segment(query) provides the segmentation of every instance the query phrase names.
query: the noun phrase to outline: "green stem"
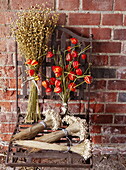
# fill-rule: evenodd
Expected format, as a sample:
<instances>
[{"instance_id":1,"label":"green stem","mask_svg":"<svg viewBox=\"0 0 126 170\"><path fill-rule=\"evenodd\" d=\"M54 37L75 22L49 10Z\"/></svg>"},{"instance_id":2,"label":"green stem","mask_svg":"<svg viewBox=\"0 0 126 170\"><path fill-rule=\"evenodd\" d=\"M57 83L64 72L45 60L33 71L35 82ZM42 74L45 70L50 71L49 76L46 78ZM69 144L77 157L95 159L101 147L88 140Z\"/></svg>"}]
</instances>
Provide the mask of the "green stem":
<instances>
[{"instance_id":1,"label":"green stem","mask_svg":"<svg viewBox=\"0 0 126 170\"><path fill-rule=\"evenodd\" d=\"M78 55L82 54L83 52L91 48L93 48L89 45L83 49Z\"/></svg>"},{"instance_id":2,"label":"green stem","mask_svg":"<svg viewBox=\"0 0 126 170\"><path fill-rule=\"evenodd\" d=\"M82 46L80 44L73 47L70 48L73 49L77 47L78 47ZM67 52L69 50L64 50L64 52Z\"/></svg>"},{"instance_id":3,"label":"green stem","mask_svg":"<svg viewBox=\"0 0 126 170\"><path fill-rule=\"evenodd\" d=\"M75 88L79 86L84 83L86 82L84 81L74 87Z\"/></svg>"}]
</instances>

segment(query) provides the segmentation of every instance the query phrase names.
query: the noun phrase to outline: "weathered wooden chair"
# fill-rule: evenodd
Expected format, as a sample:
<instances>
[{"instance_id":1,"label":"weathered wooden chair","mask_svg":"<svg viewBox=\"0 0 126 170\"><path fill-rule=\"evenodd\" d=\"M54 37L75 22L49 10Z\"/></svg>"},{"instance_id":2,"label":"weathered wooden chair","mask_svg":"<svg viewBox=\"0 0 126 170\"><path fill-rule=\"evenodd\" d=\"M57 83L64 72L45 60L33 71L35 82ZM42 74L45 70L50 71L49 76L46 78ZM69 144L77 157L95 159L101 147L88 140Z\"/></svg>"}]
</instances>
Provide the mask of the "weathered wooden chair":
<instances>
[{"instance_id":1,"label":"weathered wooden chair","mask_svg":"<svg viewBox=\"0 0 126 170\"><path fill-rule=\"evenodd\" d=\"M42 150L36 153L37 152L33 153L27 152L29 151L23 148L24 147L14 146L10 141L9 145L8 152L7 151L6 165L15 168L24 166L25 167L38 167L38 169L44 167L54 167L71 168L75 168L73 169L80 168L90 168L92 164L92 158L89 158L86 162L82 157L75 153L67 152L66 153L58 151ZM23 94L19 94L18 84L19 74L18 76L19 71L18 71L20 67L22 70L22 78L24 79L26 78L25 67L25 66L22 61L18 61L17 42L16 44L16 53L15 57L16 61L16 102L17 122L13 135L25 128L31 126L30 124L25 124L24 122L24 118L25 114L21 112L20 103L20 99L25 100L25 102L28 98L28 92L26 86L27 85L23 86L22 93ZM85 48L88 44L92 47L92 35L89 35L89 38L86 38L79 36L71 31L65 28L61 27L57 27L53 34L51 42L51 46L53 46L53 48L57 48L57 42L59 43L60 41L60 48L64 50L66 47L67 40L70 36L71 37L77 38L82 45L81 48ZM83 118L81 119L86 118L88 124L90 127L89 113L90 91L90 85L86 85L82 84L77 90L77 93L73 93L71 97L72 100L85 100L87 104L88 105L85 113L81 114L77 114L74 116L77 116ZM51 100L58 99L56 95L52 93L51 95L46 95L45 91L42 86L40 98L44 103L45 98L46 99L53 99ZM46 74L46 70L52 66L52 62L47 61L45 60L42 66L42 71L45 75ZM87 53L88 58L82 63L86 66L90 61L90 57L92 52L92 48L90 48ZM59 141L58 142L60 143L69 144L69 141L65 137ZM52 130L43 130L42 133L48 133ZM73 143L78 139L75 138L71 139ZM90 139L90 134L89 137Z\"/></svg>"}]
</instances>

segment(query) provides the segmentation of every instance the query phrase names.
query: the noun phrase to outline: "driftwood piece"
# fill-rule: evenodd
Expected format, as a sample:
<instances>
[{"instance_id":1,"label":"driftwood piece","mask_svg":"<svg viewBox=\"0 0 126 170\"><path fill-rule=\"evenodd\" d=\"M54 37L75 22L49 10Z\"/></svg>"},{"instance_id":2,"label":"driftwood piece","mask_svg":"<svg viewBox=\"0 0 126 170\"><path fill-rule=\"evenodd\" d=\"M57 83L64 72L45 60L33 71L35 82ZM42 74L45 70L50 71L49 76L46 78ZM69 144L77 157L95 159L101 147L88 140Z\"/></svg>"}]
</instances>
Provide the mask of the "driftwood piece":
<instances>
[{"instance_id":1,"label":"driftwood piece","mask_svg":"<svg viewBox=\"0 0 126 170\"><path fill-rule=\"evenodd\" d=\"M52 150L63 151L71 151L76 153L84 157L85 161L86 160L90 157L91 157L91 144L89 140L90 139L86 139L80 144L78 144L70 147L62 145L54 144L47 143L45 142L41 142L33 140L18 140L13 143L16 144L17 144L27 148L38 149Z\"/></svg>"}]
</instances>

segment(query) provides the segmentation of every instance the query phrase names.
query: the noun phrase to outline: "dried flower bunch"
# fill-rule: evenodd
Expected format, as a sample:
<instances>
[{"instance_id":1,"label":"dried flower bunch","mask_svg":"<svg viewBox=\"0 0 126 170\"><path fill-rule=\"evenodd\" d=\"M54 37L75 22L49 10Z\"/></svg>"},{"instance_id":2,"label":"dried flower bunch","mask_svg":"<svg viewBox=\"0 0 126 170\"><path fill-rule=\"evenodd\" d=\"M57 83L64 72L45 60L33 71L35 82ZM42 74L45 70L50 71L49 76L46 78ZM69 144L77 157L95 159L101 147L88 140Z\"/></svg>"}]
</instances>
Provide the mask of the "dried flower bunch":
<instances>
[{"instance_id":1,"label":"dried flower bunch","mask_svg":"<svg viewBox=\"0 0 126 170\"><path fill-rule=\"evenodd\" d=\"M20 52L26 59L36 60L38 61L48 49L48 42L51 34L55 27L58 20L58 15L54 13L51 14L51 9L47 8L42 9L41 7L37 6L35 6L28 10L19 13L19 18L13 26L12 25L13 32L15 36L19 46Z\"/></svg>"},{"instance_id":2,"label":"dried flower bunch","mask_svg":"<svg viewBox=\"0 0 126 170\"><path fill-rule=\"evenodd\" d=\"M26 122L32 122L36 121L41 118L40 117L40 111L38 105L38 97L37 84L37 80L39 80L38 71L39 73L39 67L42 63L44 57L48 49L48 43L51 35L55 27L58 20L58 15L55 13L51 13L51 9L47 8L42 8L36 5L35 7L32 7L28 10L19 13L19 18L16 22L12 27L13 34L14 34L18 43L19 51L20 49L20 54L25 58L26 62L25 62L27 70L28 76L28 80L31 80L31 85L29 97L28 108L26 119Z\"/></svg>"},{"instance_id":3,"label":"dried flower bunch","mask_svg":"<svg viewBox=\"0 0 126 170\"><path fill-rule=\"evenodd\" d=\"M70 41L73 46L67 46L66 50L62 52L62 50L54 51L48 51L46 57L49 58L54 59L55 65L52 66L52 70L54 74L54 77L48 78L48 76L46 80L42 81L42 86L44 86L47 93L53 91L60 96L61 99L63 103L64 107L67 107L67 104L70 99L70 95L71 91L74 92L76 91L77 87L84 83L89 84L91 84L92 80L92 77L90 72L90 68L91 64L89 63L87 69L84 64L83 66L80 61L85 61L87 57L85 51L91 48L90 45L81 50L81 45L76 38L70 38ZM67 113L65 108L63 112Z\"/></svg>"}]
</instances>

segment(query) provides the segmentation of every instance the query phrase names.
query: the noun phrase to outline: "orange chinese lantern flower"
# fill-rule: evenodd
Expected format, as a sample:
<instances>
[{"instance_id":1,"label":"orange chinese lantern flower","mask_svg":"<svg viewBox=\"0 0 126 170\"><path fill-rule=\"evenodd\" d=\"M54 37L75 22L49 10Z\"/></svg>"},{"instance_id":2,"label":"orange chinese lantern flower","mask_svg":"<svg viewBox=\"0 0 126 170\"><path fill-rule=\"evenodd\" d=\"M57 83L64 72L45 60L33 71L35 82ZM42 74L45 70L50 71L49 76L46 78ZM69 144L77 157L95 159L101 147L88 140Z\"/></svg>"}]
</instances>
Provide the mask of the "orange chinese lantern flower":
<instances>
[{"instance_id":1,"label":"orange chinese lantern flower","mask_svg":"<svg viewBox=\"0 0 126 170\"><path fill-rule=\"evenodd\" d=\"M87 57L87 55L86 54L82 54L81 57L82 59L86 59Z\"/></svg>"},{"instance_id":2,"label":"orange chinese lantern flower","mask_svg":"<svg viewBox=\"0 0 126 170\"><path fill-rule=\"evenodd\" d=\"M45 89L47 90L44 90L48 93L53 91L52 90L49 86L48 88Z\"/></svg>"},{"instance_id":3,"label":"orange chinese lantern flower","mask_svg":"<svg viewBox=\"0 0 126 170\"><path fill-rule=\"evenodd\" d=\"M34 60L32 60L31 65L34 66L38 65L38 61Z\"/></svg>"},{"instance_id":4,"label":"orange chinese lantern flower","mask_svg":"<svg viewBox=\"0 0 126 170\"><path fill-rule=\"evenodd\" d=\"M71 46L68 46L67 49L68 52L72 51L71 50Z\"/></svg>"},{"instance_id":5,"label":"orange chinese lantern flower","mask_svg":"<svg viewBox=\"0 0 126 170\"><path fill-rule=\"evenodd\" d=\"M55 84L56 87L59 87L61 85L61 81L56 79Z\"/></svg>"},{"instance_id":6,"label":"orange chinese lantern flower","mask_svg":"<svg viewBox=\"0 0 126 170\"><path fill-rule=\"evenodd\" d=\"M66 61L72 61L73 58L71 54L69 52L66 56Z\"/></svg>"},{"instance_id":7,"label":"orange chinese lantern flower","mask_svg":"<svg viewBox=\"0 0 126 170\"><path fill-rule=\"evenodd\" d=\"M73 61L73 66L76 70L78 68L80 64L79 63L78 61Z\"/></svg>"},{"instance_id":8,"label":"orange chinese lantern flower","mask_svg":"<svg viewBox=\"0 0 126 170\"><path fill-rule=\"evenodd\" d=\"M71 71L68 73L68 78L73 81L73 79L74 81L76 77L75 76L75 72Z\"/></svg>"},{"instance_id":9,"label":"orange chinese lantern flower","mask_svg":"<svg viewBox=\"0 0 126 170\"><path fill-rule=\"evenodd\" d=\"M35 70L32 69L28 70L28 72L29 76L33 76L35 72Z\"/></svg>"},{"instance_id":10,"label":"orange chinese lantern flower","mask_svg":"<svg viewBox=\"0 0 126 170\"><path fill-rule=\"evenodd\" d=\"M81 76L83 73L82 74L82 69L78 68L77 70L76 68L76 74Z\"/></svg>"},{"instance_id":11,"label":"orange chinese lantern flower","mask_svg":"<svg viewBox=\"0 0 126 170\"><path fill-rule=\"evenodd\" d=\"M60 87L55 87L54 90L55 93L61 93L62 92L62 88Z\"/></svg>"},{"instance_id":12,"label":"orange chinese lantern flower","mask_svg":"<svg viewBox=\"0 0 126 170\"><path fill-rule=\"evenodd\" d=\"M86 76L85 75L84 80L87 84L91 84L93 77L91 76Z\"/></svg>"},{"instance_id":13,"label":"orange chinese lantern flower","mask_svg":"<svg viewBox=\"0 0 126 170\"><path fill-rule=\"evenodd\" d=\"M62 74L60 71L59 73L55 73L55 75L57 78L61 76Z\"/></svg>"},{"instance_id":14,"label":"orange chinese lantern flower","mask_svg":"<svg viewBox=\"0 0 126 170\"><path fill-rule=\"evenodd\" d=\"M49 80L49 84L52 85L54 85L56 80L56 78L55 77L51 77Z\"/></svg>"},{"instance_id":15,"label":"orange chinese lantern flower","mask_svg":"<svg viewBox=\"0 0 126 170\"><path fill-rule=\"evenodd\" d=\"M70 38L71 43L73 44L77 44L78 42L79 41L75 38Z\"/></svg>"},{"instance_id":16,"label":"orange chinese lantern flower","mask_svg":"<svg viewBox=\"0 0 126 170\"><path fill-rule=\"evenodd\" d=\"M28 59L25 63L25 64L29 64L27 65L31 64L32 60L30 59Z\"/></svg>"},{"instance_id":17,"label":"orange chinese lantern flower","mask_svg":"<svg viewBox=\"0 0 126 170\"><path fill-rule=\"evenodd\" d=\"M61 73L63 69L61 68L63 67L57 66L52 66L52 69L54 73Z\"/></svg>"},{"instance_id":18,"label":"orange chinese lantern flower","mask_svg":"<svg viewBox=\"0 0 126 170\"><path fill-rule=\"evenodd\" d=\"M47 58L51 58L55 55L50 51L49 51L46 56Z\"/></svg>"},{"instance_id":19,"label":"orange chinese lantern flower","mask_svg":"<svg viewBox=\"0 0 126 170\"><path fill-rule=\"evenodd\" d=\"M76 87L76 84L72 82L73 83L69 83L68 85L68 89L70 89L70 91L75 91L76 90L75 85Z\"/></svg>"},{"instance_id":20,"label":"orange chinese lantern flower","mask_svg":"<svg viewBox=\"0 0 126 170\"><path fill-rule=\"evenodd\" d=\"M71 54L72 57L74 58L78 57L78 52L76 51L72 51Z\"/></svg>"},{"instance_id":21,"label":"orange chinese lantern flower","mask_svg":"<svg viewBox=\"0 0 126 170\"><path fill-rule=\"evenodd\" d=\"M48 88L49 87L49 83L46 79L45 81L42 81L42 85L44 88Z\"/></svg>"}]
</instances>

